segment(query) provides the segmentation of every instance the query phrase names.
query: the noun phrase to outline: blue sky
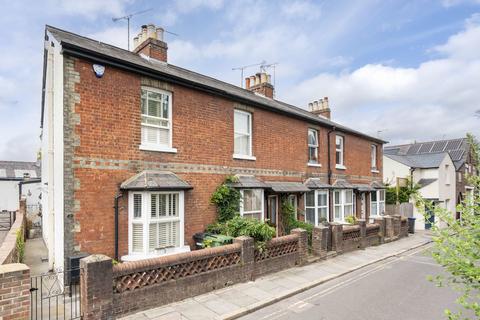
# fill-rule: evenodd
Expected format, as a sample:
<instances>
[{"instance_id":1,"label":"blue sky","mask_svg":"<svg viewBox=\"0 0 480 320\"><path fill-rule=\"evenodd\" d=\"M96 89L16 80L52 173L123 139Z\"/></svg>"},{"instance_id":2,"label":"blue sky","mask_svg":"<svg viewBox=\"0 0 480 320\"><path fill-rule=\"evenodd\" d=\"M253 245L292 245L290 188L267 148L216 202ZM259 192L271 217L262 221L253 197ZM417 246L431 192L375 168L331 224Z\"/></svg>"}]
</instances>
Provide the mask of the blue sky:
<instances>
[{"instance_id":1,"label":"blue sky","mask_svg":"<svg viewBox=\"0 0 480 320\"><path fill-rule=\"evenodd\" d=\"M238 85L241 74L231 68L265 61L278 63L276 70L276 98L303 107L311 101L325 96L329 96L333 120L395 143L464 136L467 131L480 136L480 119L473 115L480 107L480 0L464 1L310 1L306 0L286 1L185 0L181 1L87 0L10 1L0 0L3 13L0 25L0 160L34 160L40 144L40 107L44 25L48 24L126 48L127 37L125 21L113 22L111 18L153 7L150 12L134 17L132 21L132 38L142 24L152 22L178 34L165 37L169 47L169 62ZM245 75L254 74L258 69L250 67Z\"/></svg>"}]
</instances>

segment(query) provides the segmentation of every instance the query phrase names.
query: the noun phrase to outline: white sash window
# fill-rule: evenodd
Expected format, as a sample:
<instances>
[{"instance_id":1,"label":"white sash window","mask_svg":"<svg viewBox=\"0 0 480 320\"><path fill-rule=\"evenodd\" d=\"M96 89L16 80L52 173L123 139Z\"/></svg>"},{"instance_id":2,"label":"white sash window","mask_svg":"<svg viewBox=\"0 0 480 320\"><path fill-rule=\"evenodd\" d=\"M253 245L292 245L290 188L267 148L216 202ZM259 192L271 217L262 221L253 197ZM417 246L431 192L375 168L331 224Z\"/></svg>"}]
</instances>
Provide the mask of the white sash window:
<instances>
[{"instance_id":1,"label":"white sash window","mask_svg":"<svg viewBox=\"0 0 480 320\"><path fill-rule=\"evenodd\" d=\"M147 88L143 87L141 91L141 144L140 148L146 150L172 152L176 152L176 150L172 148L172 96L170 92L165 91L153 88Z\"/></svg>"},{"instance_id":2,"label":"white sash window","mask_svg":"<svg viewBox=\"0 0 480 320\"><path fill-rule=\"evenodd\" d=\"M183 191L169 192L130 192L129 197L129 255L135 255L146 256L159 255L175 251L175 250L184 246L184 195Z\"/></svg>"},{"instance_id":3,"label":"white sash window","mask_svg":"<svg viewBox=\"0 0 480 320\"><path fill-rule=\"evenodd\" d=\"M263 189L244 189L240 191L242 199L240 203L240 212L241 216L248 218L253 218L262 221L264 220L264 193Z\"/></svg>"}]
</instances>

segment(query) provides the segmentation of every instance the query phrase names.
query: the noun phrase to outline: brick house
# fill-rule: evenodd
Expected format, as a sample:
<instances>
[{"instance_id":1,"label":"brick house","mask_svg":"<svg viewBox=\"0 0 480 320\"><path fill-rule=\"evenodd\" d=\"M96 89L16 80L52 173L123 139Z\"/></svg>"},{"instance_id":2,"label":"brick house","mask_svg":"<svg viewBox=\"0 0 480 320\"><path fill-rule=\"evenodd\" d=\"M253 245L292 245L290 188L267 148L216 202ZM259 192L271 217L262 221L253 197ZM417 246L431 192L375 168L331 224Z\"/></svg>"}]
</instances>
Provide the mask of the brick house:
<instances>
[{"instance_id":1,"label":"brick house","mask_svg":"<svg viewBox=\"0 0 480 320\"><path fill-rule=\"evenodd\" d=\"M236 175L243 199L240 210L242 215L270 220L274 224L279 224L281 201L289 200L299 210L298 218L316 224L326 221L342 221L349 215L367 218L383 212L385 198L382 183L382 141L331 121L327 97L310 104L310 111L273 99L273 87L267 74L263 73L248 78L244 89L167 63L167 45L163 40L163 30L150 25L144 27L135 41L135 50L131 52L52 27L46 26L43 104L42 109L42 150L43 182L48 190L43 198L44 214L43 226L51 267L62 267L67 258L80 252L105 254L124 261L189 250L193 243L192 235L201 231L216 219L216 209L210 202L211 193L230 175Z\"/></svg>"}]
</instances>

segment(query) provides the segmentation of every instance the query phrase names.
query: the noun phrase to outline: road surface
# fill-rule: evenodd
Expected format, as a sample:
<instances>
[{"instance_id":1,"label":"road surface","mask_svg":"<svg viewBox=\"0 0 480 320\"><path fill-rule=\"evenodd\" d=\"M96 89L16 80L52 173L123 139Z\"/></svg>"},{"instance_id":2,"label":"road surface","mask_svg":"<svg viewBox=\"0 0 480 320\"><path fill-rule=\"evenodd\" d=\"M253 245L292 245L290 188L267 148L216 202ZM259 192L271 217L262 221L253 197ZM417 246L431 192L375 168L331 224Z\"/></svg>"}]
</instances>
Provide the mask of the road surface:
<instances>
[{"instance_id":1,"label":"road surface","mask_svg":"<svg viewBox=\"0 0 480 320\"><path fill-rule=\"evenodd\" d=\"M455 311L459 309L455 302L458 294L449 288L439 288L425 278L429 275L436 275L442 273L442 268L438 266L424 248L379 262L284 300L278 302L241 318L245 320L302 319L329 320L360 319L371 320L398 319L405 320L410 319L431 320L445 319L444 312L445 307Z\"/></svg>"}]
</instances>

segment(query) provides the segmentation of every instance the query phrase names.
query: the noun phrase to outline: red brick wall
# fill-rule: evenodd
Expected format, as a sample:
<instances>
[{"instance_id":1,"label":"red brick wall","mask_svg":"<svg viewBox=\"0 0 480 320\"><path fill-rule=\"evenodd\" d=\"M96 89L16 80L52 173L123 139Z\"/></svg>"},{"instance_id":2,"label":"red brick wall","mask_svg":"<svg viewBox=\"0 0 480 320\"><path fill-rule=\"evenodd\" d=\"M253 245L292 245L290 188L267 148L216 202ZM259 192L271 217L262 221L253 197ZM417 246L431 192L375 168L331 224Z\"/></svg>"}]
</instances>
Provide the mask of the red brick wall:
<instances>
[{"instance_id":1,"label":"red brick wall","mask_svg":"<svg viewBox=\"0 0 480 320\"><path fill-rule=\"evenodd\" d=\"M265 180L282 180L301 181L310 174L327 174L327 128L311 125L303 121L260 109L245 107L253 113L253 151L257 161L233 160L233 115L236 104L229 100L177 85L167 84L173 95L173 147L178 149L176 154L138 150L141 139L140 110L140 100L141 76L107 66L103 78L95 78L90 61L76 60L75 69L80 75L80 81L74 89L81 96L75 110L81 120L74 131L81 143L74 150L74 177L79 183L74 195L77 205L75 216L78 225L74 239L78 250L114 256L114 197L119 191L120 183L144 168L143 162L166 163L181 163L282 170L300 172L303 177L265 176ZM180 177L189 182L195 189L185 192L185 240L192 244L191 236L215 220L215 208L209 201L211 195L227 174L201 173L179 173ZM331 134L332 172L343 175L353 175L351 182L361 182L360 176L373 176L370 170L370 141L356 136L345 134L345 160L346 170L335 170L335 134ZM321 168L308 167L307 130L310 126L319 129ZM125 197L120 202L120 255L127 253L127 202ZM92 162L89 167L81 163L78 158L117 160L128 160L128 169L98 168L99 163ZM381 145L378 149L379 169L381 173ZM103 166L115 165L107 162Z\"/></svg>"}]
</instances>

